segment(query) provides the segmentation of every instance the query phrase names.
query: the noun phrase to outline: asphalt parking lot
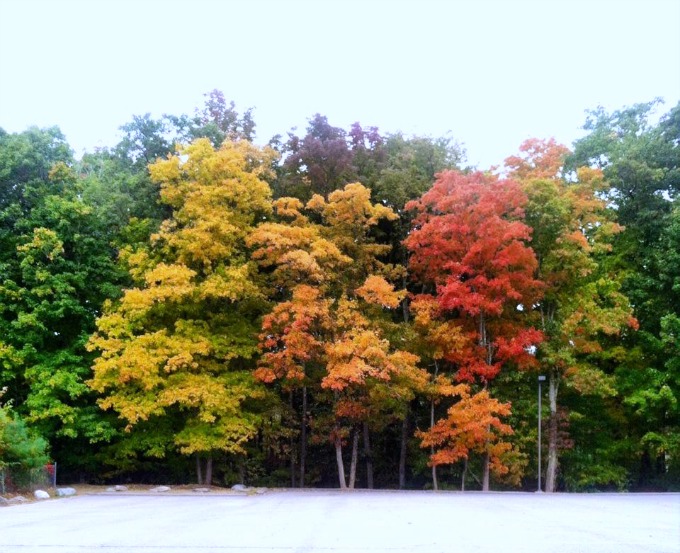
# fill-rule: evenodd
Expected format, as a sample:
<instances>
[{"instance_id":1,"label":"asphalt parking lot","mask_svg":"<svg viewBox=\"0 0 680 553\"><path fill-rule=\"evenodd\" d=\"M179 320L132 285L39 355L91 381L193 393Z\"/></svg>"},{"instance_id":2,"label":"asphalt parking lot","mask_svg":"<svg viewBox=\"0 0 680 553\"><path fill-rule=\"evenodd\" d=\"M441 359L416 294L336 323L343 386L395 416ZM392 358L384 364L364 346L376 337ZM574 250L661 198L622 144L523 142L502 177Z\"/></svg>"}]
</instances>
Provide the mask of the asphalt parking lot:
<instances>
[{"instance_id":1,"label":"asphalt parking lot","mask_svg":"<svg viewBox=\"0 0 680 553\"><path fill-rule=\"evenodd\" d=\"M372 491L345 492L321 490L313 491L271 491L262 495L211 495L93 494L0 508L0 553L50 553L108 551L137 553L182 552L371 552L476 553L480 552L555 553L678 553L680 549L680 494L570 494L406 492Z\"/></svg>"}]
</instances>

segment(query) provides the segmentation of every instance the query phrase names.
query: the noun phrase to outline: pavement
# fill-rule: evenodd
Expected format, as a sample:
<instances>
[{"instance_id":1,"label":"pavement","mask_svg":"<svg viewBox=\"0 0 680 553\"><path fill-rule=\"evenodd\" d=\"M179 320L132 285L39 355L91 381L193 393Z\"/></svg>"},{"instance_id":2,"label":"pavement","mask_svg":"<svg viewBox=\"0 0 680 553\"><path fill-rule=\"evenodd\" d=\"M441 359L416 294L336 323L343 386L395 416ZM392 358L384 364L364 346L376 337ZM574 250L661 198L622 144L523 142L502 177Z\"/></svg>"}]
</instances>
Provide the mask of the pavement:
<instances>
[{"instance_id":1,"label":"pavement","mask_svg":"<svg viewBox=\"0 0 680 553\"><path fill-rule=\"evenodd\" d=\"M519 553L680 553L680 494L565 494L360 491L346 492L331 490L273 491L261 495L235 494L215 495L91 494L0 508L0 553L87 553L101 551L128 553L219 552L320 552Z\"/></svg>"}]
</instances>

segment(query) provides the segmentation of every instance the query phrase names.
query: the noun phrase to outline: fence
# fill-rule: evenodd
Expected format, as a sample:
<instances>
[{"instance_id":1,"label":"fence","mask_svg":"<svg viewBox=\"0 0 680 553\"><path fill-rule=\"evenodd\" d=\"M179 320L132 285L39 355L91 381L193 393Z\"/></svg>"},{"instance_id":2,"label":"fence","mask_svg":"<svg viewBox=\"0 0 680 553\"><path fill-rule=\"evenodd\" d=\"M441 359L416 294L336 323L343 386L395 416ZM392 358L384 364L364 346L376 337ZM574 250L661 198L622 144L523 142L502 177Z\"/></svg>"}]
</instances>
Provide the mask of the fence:
<instances>
[{"instance_id":1,"label":"fence","mask_svg":"<svg viewBox=\"0 0 680 553\"><path fill-rule=\"evenodd\" d=\"M0 494L10 493L24 490L28 490L32 491L41 488L56 488L57 474L57 463L55 462L37 468L29 469L14 469L11 467L0 468Z\"/></svg>"}]
</instances>

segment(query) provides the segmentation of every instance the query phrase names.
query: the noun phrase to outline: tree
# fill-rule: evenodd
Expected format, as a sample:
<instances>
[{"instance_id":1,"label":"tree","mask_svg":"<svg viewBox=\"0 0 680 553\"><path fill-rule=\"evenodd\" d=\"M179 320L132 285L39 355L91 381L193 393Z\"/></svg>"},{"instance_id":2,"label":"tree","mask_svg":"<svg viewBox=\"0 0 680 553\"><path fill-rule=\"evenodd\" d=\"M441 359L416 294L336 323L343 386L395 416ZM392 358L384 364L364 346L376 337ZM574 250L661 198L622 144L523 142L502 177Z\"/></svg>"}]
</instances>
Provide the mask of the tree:
<instances>
[{"instance_id":1,"label":"tree","mask_svg":"<svg viewBox=\"0 0 680 553\"><path fill-rule=\"evenodd\" d=\"M15 209L29 210L31 199L36 197L26 193L26 187L46 182L51 169L56 163L61 162L68 164L72 162L72 152L62 132L56 127L42 129L31 127L22 133L9 133L0 132L0 212L5 222L9 216L19 216L17 211L11 212L6 211L12 204Z\"/></svg>"},{"instance_id":2,"label":"tree","mask_svg":"<svg viewBox=\"0 0 680 553\"><path fill-rule=\"evenodd\" d=\"M375 242L371 232L381 221L395 217L391 210L370 201L370 192L357 182L330 194L327 200L316 194L306 205L309 217L302 213L302 202L291 198L282 198L276 202L277 214L289 223L263 223L250 241L255 248L253 255L263 269L268 269L273 293L284 297L264 322L261 344L264 353L257 376L267 382L281 381L285 387L302 387L303 401L301 421L302 452L305 448L308 387L312 388L315 397L326 400L331 407L331 415L324 429L335 448L340 486L347 487L342 450L344 441L351 437L352 453L349 486L354 488L358 442L361 426L391 398L391 412L395 404L411 401L406 380L418 381L418 373L414 366L414 356L396 348L386 339L379 315L370 306L394 310L399 304L404 294L397 293L381 275L389 274L391 269L379 260L390 248ZM311 223L311 216L320 216L320 223Z\"/></svg>"},{"instance_id":3,"label":"tree","mask_svg":"<svg viewBox=\"0 0 680 553\"><path fill-rule=\"evenodd\" d=\"M406 203L420 197L430 189L438 173L449 170L460 170L465 158L465 150L460 144L448 136L433 138L425 136L415 136L407 137L400 133L387 135L383 142L381 153L385 160L381 165L379 173L371 187L375 198L389 206L403 217L408 214L402 211ZM401 238L405 238L406 231Z\"/></svg>"},{"instance_id":4,"label":"tree","mask_svg":"<svg viewBox=\"0 0 680 553\"><path fill-rule=\"evenodd\" d=\"M159 159L165 158L173 149L173 145L170 136L171 129L163 119L154 120L149 113L142 116L135 115L131 122L123 125L119 128L123 133L123 137L113 151L122 158L126 158L128 162L140 169L145 170L148 165Z\"/></svg>"},{"instance_id":5,"label":"tree","mask_svg":"<svg viewBox=\"0 0 680 553\"><path fill-rule=\"evenodd\" d=\"M532 245L538 260L536 275L545 285L544 297L535 307L539 313L544 340L538 347L536 355L542 371L548 375L549 391L549 406L548 461L544 490L551 493L557 489L559 427L561 415L558 404L558 394L562 381L575 393L607 397L615 394L614 379L603 370L602 359L617 343L607 343L607 337L617 338L629 328L637 326L626 297L621 293L619 279L602 265L611 248L611 241L622 229L615 221L601 196L607 192L607 186L599 170L579 168L576 178L568 182L560 177L563 161L569 150L553 141L529 140L519 148L527 154L522 164L514 156L505 161L511 177L521 179L524 191L527 195L526 220L533 230Z\"/></svg>"},{"instance_id":6,"label":"tree","mask_svg":"<svg viewBox=\"0 0 680 553\"><path fill-rule=\"evenodd\" d=\"M222 91L214 89L203 95L206 99L202 109L197 109L193 117L186 115L177 116L165 115L164 118L177 135L180 142L188 143L199 138L208 138L216 149L226 140L232 141L239 140L253 141L255 134L255 123L252 117L253 108L249 108L240 116L233 101L228 104Z\"/></svg>"},{"instance_id":7,"label":"tree","mask_svg":"<svg viewBox=\"0 0 680 553\"><path fill-rule=\"evenodd\" d=\"M532 138L523 142L520 146L520 154L506 158L505 165L509 175L518 180L541 179L555 179L563 176L565 160L570 151L566 146L557 143L554 138L543 140Z\"/></svg>"},{"instance_id":8,"label":"tree","mask_svg":"<svg viewBox=\"0 0 680 553\"><path fill-rule=\"evenodd\" d=\"M465 384L452 385L446 378L439 378L435 382L439 396L459 396L459 400L449 407L446 418L440 419L427 431L418 432L417 436L422 439L421 448L431 447L433 451L430 460L432 466L451 464L463 459L466 463L473 452L481 454L488 459L489 470L498 477L510 473L508 453L512 453L512 445L501 438L513 433L512 428L499 418L509 416L511 411L509 403L502 403L490 396L488 390L483 390L473 395L469 385ZM465 471L460 490L465 491ZM515 484L520 479L516 475Z\"/></svg>"},{"instance_id":9,"label":"tree","mask_svg":"<svg viewBox=\"0 0 680 553\"><path fill-rule=\"evenodd\" d=\"M7 397L16 405L17 413L51 441L53 454L75 471L90 461L80 454L112 436L113 428L96 406L93 395L83 382L90 376L91 355L84 349L88 336L93 329L96 315L105 300L116 296L122 275L115 265L111 237L98 211L84 201L80 182L69 165L61 161L69 150L56 130L42 132L32 129L24 136L9 136L0 151L0 157L17 164L4 166L13 192L0 216L4 246L0 255L1 278L0 295L0 385L7 387Z\"/></svg>"},{"instance_id":10,"label":"tree","mask_svg":"<svg viewBox=\"0 0 680 553\"><path fill-rule=\"evenodd\" d=\"M479 173L464 175L454 172L443 172L432 188L418 200L407 205L407 209L415 211L414 229L405 242L411 254L409 267L412 273L430 294L424 297L433 296L441 313L455 320L466 340L464 346L445 352L445 359L455 366L457 381L481 384L485 390L505 365L523 368L530 367L534 361L529 352L541 339L541 335L527 319L531 307L540 297L542 285L533 277L537 262L532 250L526 244L530 238L530 229L522 221L526 198L515 181L498 179ZM489 454L485 456L483 489L489 489Z\"/></svg>"},{"instance_id":11,"label":"tree","mask_svg":"<svg viewBox=\"0 0 680 553\"><path fill-rule=\"evenodd\" d=\"M279 180L277 196L294 196L306 202L315 193L325 196L356 179L356 173L352 165L353 156L347 141L346 132L341 128L331 126L325 116L316 113L310 120L307 129L307 134L302 138L290 133L284 148L283 174Z\"/></svg>"},{"instance_id":12,"label":"tree","mask_svg":"<svg viewBox=\"0 0 680 553\"><path fill-rule=\"evenodd\" d=\"M28 428L23 420L12 410L10 405L0 403L0 494L6 493L7 481L10 476L13 484L20 486L30 483L30 476L32 471L45 465L48 461L46 441ZM6 390L0 389L0 399Z\"/></svg>"},{"instance_id":13,"label":"tree","mask_svg":"<svg viewBox=\"0 0 680 553\"><path fill-rule=\"evenodd\" d=\"M622 399L621 408L626 422L625 433L626 455L619 455L618 462L626 465L629 472L628 478L644 490L653 485L665 490L668 486L667 465L662 452L642 437L661 428L669 429L665 408L656 408L642 398L662 397L665 392L667 355L662 336L662 322L667 315L677 314L676 296L664 276L665 241L668 229L672 228L673 209L680 185L680 157L678 116L680 106L675 106L655 125L650 122L661 101L630 106L610 113L601 108L589 112L584 128L589 132L586 136L575 143L574 153L567 161L570 169L582 165L601 168L611 187L606 197L617 216L617 221L626 228L612 239L612 254L607 260L608 269L623 276L621 290L629 299L639 324L639 332L624 337L623 349L615 370L617 387ZM665 399L656 405L664 405Z\"/></svg>"},{"instance_id":14,"label":"tree","mask_svg":"<svg viewBox=\"0 0 680 553\"><path fill-rule=\"evenodd\" d=\"M270 212L270 188L261 178L274 154L270 149L259 149L244 141L226 142L216 151L207 139L201 139L167 159L150 166L152 178L162 186L161 198L174 212L163 224L146 251L128 252L128 262L136 287L126 290L118 303L108 303L88 347L99 352L90 386L102 395L99 403L103 409L114 409L131 430L144 421L175 421L172 441L159 449L153 439L146 444L146 451L161 457L167 449L177 448L184 455L195 454L207 457L205 481L211 483L213 453L239 454L257 431L258 416L250 405L264 394L252 377L252 361L257 352L256 324L264 302L244 243L258 221Z\"/></svg>"}]
</instances>

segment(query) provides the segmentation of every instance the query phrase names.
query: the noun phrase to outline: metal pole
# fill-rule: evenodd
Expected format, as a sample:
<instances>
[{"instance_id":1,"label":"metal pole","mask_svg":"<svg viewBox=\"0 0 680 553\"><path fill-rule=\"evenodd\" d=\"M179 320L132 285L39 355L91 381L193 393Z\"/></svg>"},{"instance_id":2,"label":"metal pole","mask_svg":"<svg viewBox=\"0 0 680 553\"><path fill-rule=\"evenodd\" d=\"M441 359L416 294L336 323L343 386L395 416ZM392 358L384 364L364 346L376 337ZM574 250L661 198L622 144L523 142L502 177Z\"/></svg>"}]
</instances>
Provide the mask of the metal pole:
<instances>
[{"instance_id":1,"label":"metal pole","mask_svg":"<svg viewBox=\"0 0 680 553\"><path fill-rule=\"evenodd\" d=\"M542 468L541 457L541 451L542 439L541 435L542 427L541 421L542 401L542 382L547 378L543 375L539 375L538 378L538 447L538 487L537 491L542 492L541 477Z\"/></svg>"}]
</instances>

